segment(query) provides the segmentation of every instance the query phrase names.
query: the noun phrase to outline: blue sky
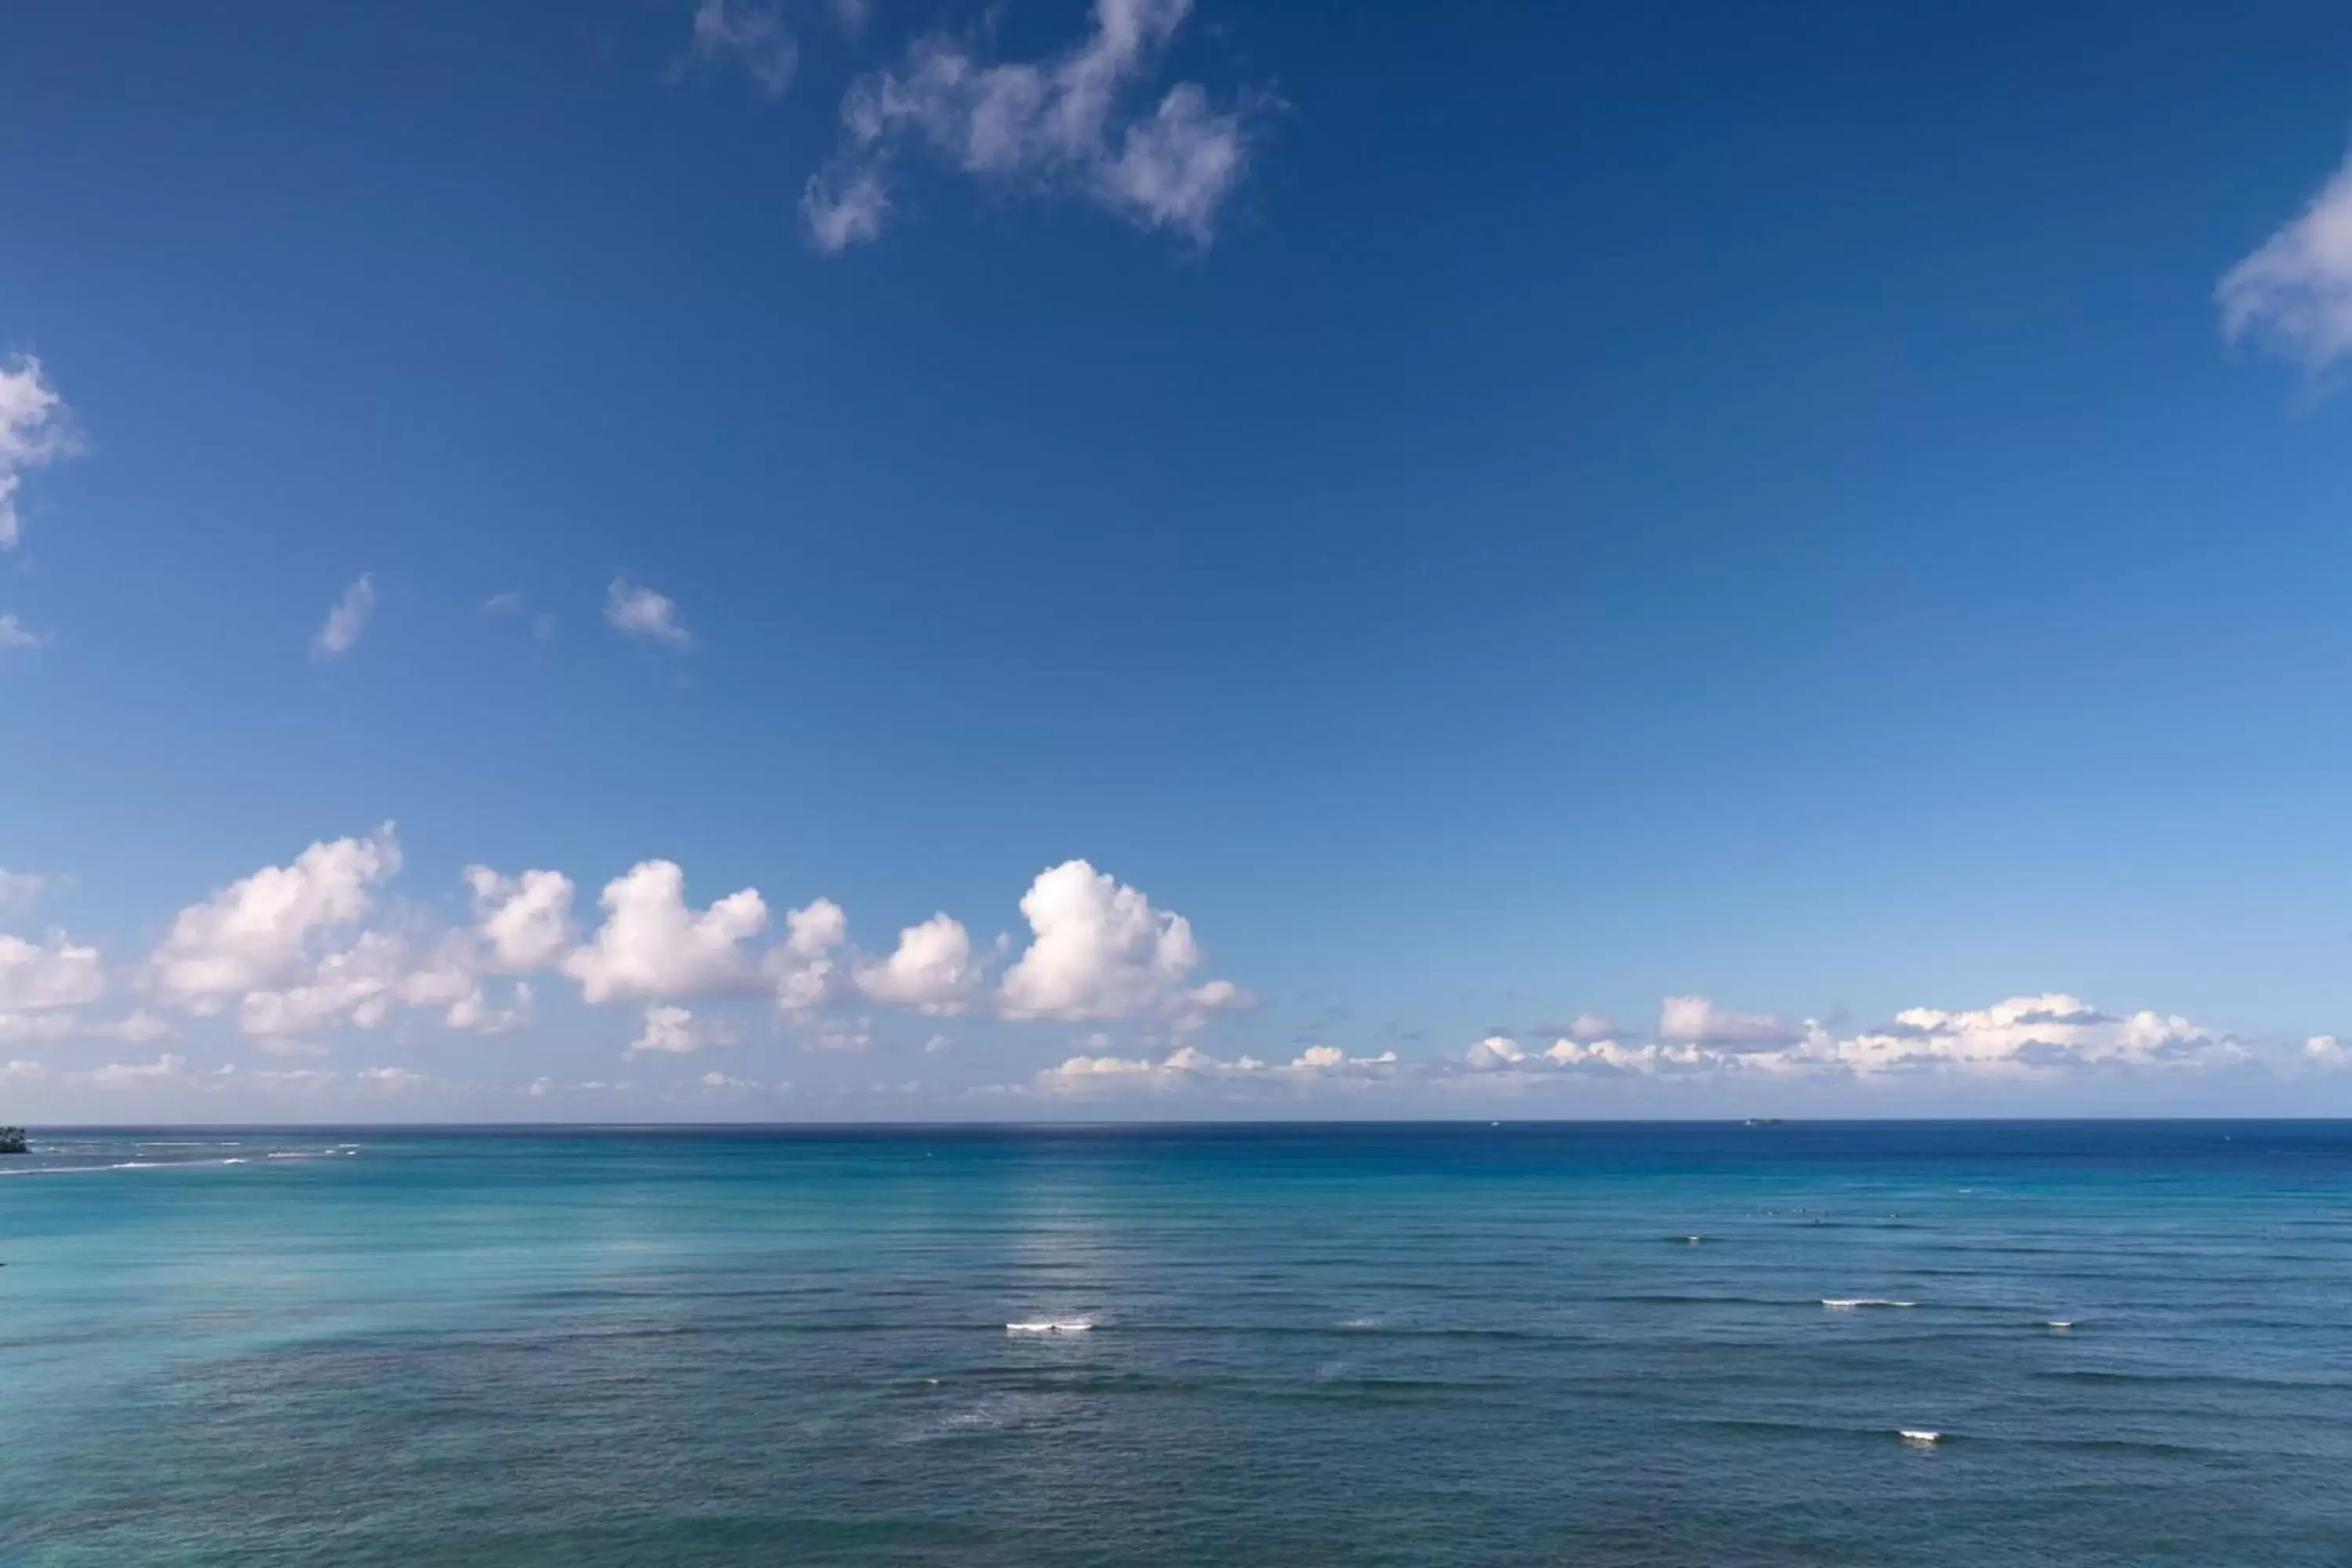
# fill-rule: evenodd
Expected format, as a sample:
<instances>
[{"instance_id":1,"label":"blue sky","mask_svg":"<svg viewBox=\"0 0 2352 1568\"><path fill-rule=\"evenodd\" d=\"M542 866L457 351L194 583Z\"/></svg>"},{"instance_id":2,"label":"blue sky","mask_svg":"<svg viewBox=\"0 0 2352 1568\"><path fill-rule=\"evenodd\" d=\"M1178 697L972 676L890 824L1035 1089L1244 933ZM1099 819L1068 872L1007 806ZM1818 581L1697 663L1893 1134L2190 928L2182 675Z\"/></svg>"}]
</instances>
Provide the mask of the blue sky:
<instances>
[{"instance_id":1,"label":"blue sky","mask_svg":"<svg viewBox=\"0 0 2352 1568\"><path fill-rule=\"evenodd\" d=\"M0 481L12 481L0 591L0 1108L25 1119L1610 1114L2352 1108L2336 1035L2352 1033L2347 493L2352 304L2352 16L2333 5L1331 9L1228 2L605 0L488 8L449 1L374 10L281 4L18 7L0 23Z\"/></svg>"}]
</instances>

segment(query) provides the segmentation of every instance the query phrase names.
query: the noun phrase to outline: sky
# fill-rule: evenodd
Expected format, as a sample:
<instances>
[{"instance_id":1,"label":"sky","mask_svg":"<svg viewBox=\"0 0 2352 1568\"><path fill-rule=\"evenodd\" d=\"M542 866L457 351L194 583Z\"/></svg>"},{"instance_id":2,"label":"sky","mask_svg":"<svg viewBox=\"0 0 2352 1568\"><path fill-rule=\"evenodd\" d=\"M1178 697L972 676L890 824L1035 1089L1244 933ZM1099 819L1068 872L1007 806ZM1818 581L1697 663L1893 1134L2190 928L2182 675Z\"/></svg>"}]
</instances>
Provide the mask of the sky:
<instances>
[{"instance_id":1,"label":"sky","mask_svg":"<svg viewBox=\"0 0 2352 1568\"><path fill-rule=\"evenodd\" d=\"M1227 0L620 0L382 6L125 2L0 14L0 1121L41 1122L2352 1113L2352 11L2332 5L1277 5Z\"/></svg>"}]
</instances>

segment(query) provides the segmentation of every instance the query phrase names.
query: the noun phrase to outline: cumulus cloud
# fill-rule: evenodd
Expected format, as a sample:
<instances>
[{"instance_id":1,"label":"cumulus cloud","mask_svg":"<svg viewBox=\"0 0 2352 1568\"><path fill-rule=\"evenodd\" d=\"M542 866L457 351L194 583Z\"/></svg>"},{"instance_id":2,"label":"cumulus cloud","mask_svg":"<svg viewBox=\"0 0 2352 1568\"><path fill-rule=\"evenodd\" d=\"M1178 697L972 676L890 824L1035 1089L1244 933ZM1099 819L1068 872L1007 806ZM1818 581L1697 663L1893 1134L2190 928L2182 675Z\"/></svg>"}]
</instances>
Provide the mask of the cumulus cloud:
<instances>
[{"instance_id":1,"label":"cumulus cloud","mask_svg":"<svg viewBox=\"0 0 2352 1568\"><path fill-rule=\"evenodd\" d=\"M763 97L781 98L791 86L798 63L798 46L778 6L762 7L727 0L700 0L695 12L686 64L735 63L750 77Z\"/></svg>"},{"instance_id":2,"label":"cumulus cloud","mask_svg":"<svg viewBox=\"0 0 2352 1568\"><path fill-rule=\"evenodd\" d=\"M290 1037L347 1021L365 1029L382 1025L399 996L406 968L404 946L396 936L380 931L364 931L348 947L330 952L305 967L295 984L247 991L238 1001L238 1023L244 1033L263 1037Z\"/></svg>"},{"instance_id":3,"label":"cumulus cloud","mask_svg":"<svg viewBox=\"0 0 2352 1568\"><path fill-rule=\"evenodd\" d=\"M674 861L644 861L606 885L599 900L606 917L593 940L566 957L563 971L581 984L584 998L593 1004L625 997L675 998L744 988L759 980L758 966L745 945L767 930L770 915L759 892L748 888L716 901L706 910L695 911L685 903L683 871Z\"/></svg>"},{"instance_id":4,"label":"cumulus cloud","mask_svg":"<svg viewBox=\"0 0 2352 1568\"><path fill-rule=\"evenodd\" d=\"M2107 1015L2070 995L2052 994L2011 998L1977 1010L1906 1009L1885 1025L1833 1043L1828 1053L1837 1063L1863 1075L1926 1068L2021 1073L2116 1067L2169 1068L2228 1065L2248 1060L2252 1053L2240 1038L2180 1017L2144 1010L2126 1015Z\"/></svg>"},{"instance_id":5,"label":"cumulus cloud","mask_svg":"<svg viewBox=\"0 0 2352 1568\"><path fill-rule=\"evenodd\" d=\"M531 1020L535 993L530 984L517 982L510 990L509 1005L503 1008L492 1007L481 989L476 988L450 1004L443 1022L450 1028L487 1036L508 1034L527 1026Z\"/></svg>"},{"instance_id":6,"label":"cumulus cloud","mask_svg":"<svg viewBox=\"0 0 2352 1568\"><path fill-rule=\"evenodd\" d=\"M1248 999L1228 981L1186 984L1201 958L1187 921L1178 913L1155 910L1144 894L1081 860L1070 860L1039 874L1019 905L1034 936L1030 945L1004 974L999 993L1001 1008L1010 1017L1079 1021L1164 1017L1181 1027L1196 1023L1207 1013L1240 1005Z\"/></svg>"},{"instance_id":7,"label":"cumulus cloud","mask_svg":"<svg viewBox=\"0 0 2352 1568\"><path fill-rule=\"evenodd\" d=\"M70 1039L102 1040L144 1045L171 1035L170 1026L142 1009L117 1020L93 1021L69 1011L53 1010L0 1014L0 1043L17 1044L37 1041L51 1042Z\"/></svg>"},{"instance_id":8,"label":"cumulus cloud","mask_svg":"<svg viewBox=\"0 0 2352 1568\"><path fill-rule=\"evenodd\" d=\"M691 1010L672 1005L656 1005L645 1010L643 1032L626 1048L630 1056L652 1053L691 1054L709 1047L737 1045L741 1038L740 1026L729 1020L697 1019Z\"/></svg>"},{"instance_id":9,"label":"cumulus cloud","mask_svg":"<svg viewBox=\"0 0 2352 1568\"><path fill-rule=\"evenodd\" d=\"M2215 289L2224 336L2232 342L2250 341L2267 351L2297 363L2315 374L2326 372L2352 351L2352 158L2347 158L2300 214L2224 274Z\"/></svg>"},{"instance_id":10,"label":"cumulus cloud","mask_svg":"<svg viewBox=\"0 0 2352 1568\"><path fill-rule=\"evenodd\" d=\"M694 646L694 638L686 627L674 600L650 588L632 583L625 575L616 575L610 584L604 615L608 624L627 637L656 643L682 653Z\"/></svg>"},{"instance_id":11,"label":"cumulus cloud","mask_svg":"<svg viewBox=\"0 0 2352 1568\"><path fill-rule=\"evenodd\" d=\"M375 595L371 574L363 573L344 590L310 641L310 656L317 662L339 658L354 647L365 630L374 607Z\"/></svg>"},{"instance_id":12,"label":"cumulus cloud","mask_svg":"<svg viewBox=\"0 0 2352 1568\"><path fill-rule=\"evenodd\" d=\"M1807 1037L1808 1027L1769 1014L1739 1012L1717 1006L1703 995L1670 995L1663 999L1657 1034L1662 1040L1693 1043L1732 1051L1767 1051L1792 1046Z\"/></svg>"},{"instance_id":13,"label":"cumulus cloud","mask_svg":"<svg viewBox=\"0 0 2352 1568\"><path fill-rule=\"evenodd\" d=\"M87 1081L104 1089L144 1089L194 1086L204 1076L191 1069L185 1057L165 1053L149 1064L107 1064L83 1075Z\"/></svg>"},{"instance_id":14,"label":"cumulus cloud","mask_svg":"<svg viewBox=\"0 0 2352 1568\"><path fill-rule=\"evenodd\" d=\"M802 1044L808 1050L853 1053L866 1051L872 1044L872 1019L860 1016L853 1018L828 1017L804 1020L800 1026Z\"/></svg>"},{"instance_id":15,"label":"cumulus cloud","mask_svg":"<svg viewBox=\"0 0 2352 1568\"><path fill-rule=\"evenodd\" d=\"M977 981L969 936L964 926L943 912L901 931L898 946L887 959L858 968L855 983L865 994L885 1004L911 1008L929 1016L948 1016L964 1011L971 1005Z\"/></svg>"},{"instance_id":16,"label":"cumulus cloud","mask_svg":"<svg viewBox=\"0 0 2352 1568\"><path fill-rule=\"evenodd\" d=\"M45 378L41 363L32 356L21 355L0 361L0 552L14 548L21 538L22 520L16 505L24 474L76 454L81 447L67 405ZM16 627L13 617L6 618L5 627ZM0 647L10 646L0 637Z\"/></svg>"},{"instance_id":17,"label":"cumulus cloud","mask_svg":"<svg viewBox=\"0 0 2352 1568\"><path fill-rule=\"evenodd\" d=\"M363 1089L390 1093L404 1093L427 1087L432 1081L426 1075L407 1068L396 1067L373 1067L362 1069L355 1075L356 1081Z\"/></svg>"},{"instance_id":18,"label":"cumulus cloud","mask_svg":"<svg viewBox=\"0 0 2352 1568\"><path fill-rule=\"evenodd\" d=\"M81 1005L100 998L107 986L102 959L95 947L76 944L61 934L54 934L39 944L20 937L0 934L0 1013L27 1012Z\"/></svg>"},{"instance_id":19,"label":"cumulus cloud","mask_svg":"<svg viewBox=\"0 0 2352 1568\"><path fill-rule=\"evenodd\" d=\"M842 147L804 189L802 210L815 243L831 251L877 237L893 209L889 193L901 167L920 153L997 188L1088 201L1145 229L1170 231L1200 247L1210 243L1221 210L1244 174L1264 96L1256 93L1220 109L1197 83L1179 83L1140 112L1131 102L1191 10L1191 0L1096 0L1088 33L1071 47L1045 60L986 63L965 43L937 34L915 43L898 68L861 76L844 96Z\"/></svg>"},{"instance_id":20,"label":"cumulus cloud","mask_svg":"<svg viewBox=\"0 0 2352 1568\"><path fill-rule=\"evenodd\" d=\"M511 879L478 864L464 870L477 926L496 967L506 973L528 973L551 964L572 944L571 909L574 889L571 879L556 870L529 869Z\"/></svg>"},{"instance_id":21,"label":"cumulus cloud","mask_svg":"<svg viewBox=\"0 0 2352 1568\"><path fill-rule=\"evenodd\" d=\"M1468 1073L1530 1077L1571 1073L1618 1075L1733 1074L1869 1079L1920 1071L2031 1080L2079 1070L2210 1068L2242 1065L2256 1059L2251 1046L2235 1036L2158 1012L2107 1015L2068 994L2019 996L1977 1010L1906 1009L1884 1025L1843 1036L1816 1020L1786 1021L1772 1015L1735 1012L1694 995L1664 998L1657 1037L1647 1040L1561 1038L1542 1052L1530 1051L1505 1037L1489 1038L1469 1047L1461 1065Z\"/></svg>"},{"instance_id":22,"label":"cumulus cloud","mask_svg":"<svg viewBox=\"0 0 2352 1568\"><path fill-rule=\"evenodd\" d=\"M1503 1036L1492 1036L1475 1043L1465 1051L1465 1065L1473 1071L1493 1071L1515 1066L1525 1060L1527 1053L1516 1040Z\"/></svg>"},{"instance_id":23,"label":"cumulus cloud","mask_svg":"<svg viewBox=\"0 0 2352 1568\"><path fill-rule=\"evenodd\" d=\"M0 653L37 649L47 646L47 637L28 627L14 614L0 615Z\"/></svg>"},{"instance_id":24,"label":"cumulus cloud","mask_svg":"<svg viewBox=\"0 0 2352 1568\"><path fill-rule=\"evenodd\" d=\"M1369 1057L1352 1057L1338 1047L1310 1046L1288 1063L1268 1062L1245 1055L1223 1059L1192 1046L1180 1047L1159 1058L1103 1054L1078 1054L1035 1076L1033 1086L1043 1094L1071 1096L1148 1090L1160 1093L1221 1081L1230 1086L1305 1084L1333 1080L1385 1081L1398 1075L1401 1065L1393 1050Z\"/></svg>"},{"instance_id":25,"label":"cumulus cloud","mask_svg":"<svg viewBox=\"0 0 2352 1568\"><path fill-rule=\"evenodd\" d=\"M394 826L388 822L368 837L313 843L289 866L265 868L182 910L150 963L156 990L168 1001L198 1013L213 1012L249 992L270 990L300 973L322 933L355 923L373 910L377 888L399 868L400 852Z\"/></svg>"},{"instance_id":26,"label":"cumulus cloud","mask_svg":"<svg viewBox=\"0 0 2352 1568\"><path fill-rule=\"evenodd\" d=\"M789 1019L803 1020L839 994L841 975L832 953L846 942L846 917L841 907L827 899L818 898L803 908L786 911L787 940L766 956L765 970L773 986L778 1010Z\"/></svg>"}]
</instances>

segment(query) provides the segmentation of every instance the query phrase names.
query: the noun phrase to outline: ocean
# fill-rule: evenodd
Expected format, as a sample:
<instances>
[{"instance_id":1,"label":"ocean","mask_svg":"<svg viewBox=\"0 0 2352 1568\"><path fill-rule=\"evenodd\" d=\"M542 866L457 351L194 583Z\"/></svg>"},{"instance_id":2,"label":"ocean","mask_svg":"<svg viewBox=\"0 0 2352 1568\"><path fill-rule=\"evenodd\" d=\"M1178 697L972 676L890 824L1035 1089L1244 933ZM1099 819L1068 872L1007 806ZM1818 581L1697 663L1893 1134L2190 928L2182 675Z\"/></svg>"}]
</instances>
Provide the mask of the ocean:
<instances>
[{"instance_id":1,"label":"ocean","mask_svg":"<svg viewBox=\"0 0 2352 1568\"><path fill-rule=\"evenodd\" d=\"M0 1179L0 1563L14 1565L439 1564L1444 1565L1457 1564L2352 1564L2352 1122L2104 1122L812 1129L40 1131Z\"/></svg>"}]
</instances>

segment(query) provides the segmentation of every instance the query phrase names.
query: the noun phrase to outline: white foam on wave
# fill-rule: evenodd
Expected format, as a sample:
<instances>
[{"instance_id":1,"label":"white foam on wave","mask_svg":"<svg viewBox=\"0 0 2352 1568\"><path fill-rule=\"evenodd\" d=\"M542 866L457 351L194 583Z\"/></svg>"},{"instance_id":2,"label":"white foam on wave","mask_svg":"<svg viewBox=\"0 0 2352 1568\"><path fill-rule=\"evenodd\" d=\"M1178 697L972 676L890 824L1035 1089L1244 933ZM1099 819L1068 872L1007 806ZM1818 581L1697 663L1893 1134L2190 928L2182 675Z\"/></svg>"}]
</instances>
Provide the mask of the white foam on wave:
<instances>
[{"instance_id":1,"label":"white foam on wave","mask_svg":"<svg viewBox=\"0 0 2352 1568\"><path fill-rule=\"evenodd\" d=\"M2069 1331L2075 1326L2072 1320L2050 1320L2043 1326L2053 1331Z\"/></svg>"},{"instance_id":2,"label":"white foam on wave","mask_svg":"<svg viewBox=\"0 0 2352 1568\"><path fill-rule=\"evenodd\" d=\"M1007 1333L1024 1334L1060 1334L1087 1332L1094 1326L1091 1321L1083 1320L1011 1321L1004 1324Z\"/></svg>"},{"instance_id":3,"label":"white foam on wave","mask_svg":"<svg viewBox=\"0 0 2352 1568\"><path fill-rule=\"evenodd\" d=\"M1824 1298L1820 1301L1823 1308L1834 1310L1852 1310L1873 1308L1906 1309L1916 1307L1916 1302L1911 1300L1876 1298Z\"/></svg>"},{"instance_id":4,"label":"white foam on wave","mask_svg":"<svg viewBox=\"0 0 2352 1568\"><path fill-rule=\"evenodd\" d=\"M1906 1428L1898 1430L1899 1436L1906 1443L1921 1447L1932 1446L1939 1442L1942 1435L1937 1430Z\"/></svg>"}]
</instances>

